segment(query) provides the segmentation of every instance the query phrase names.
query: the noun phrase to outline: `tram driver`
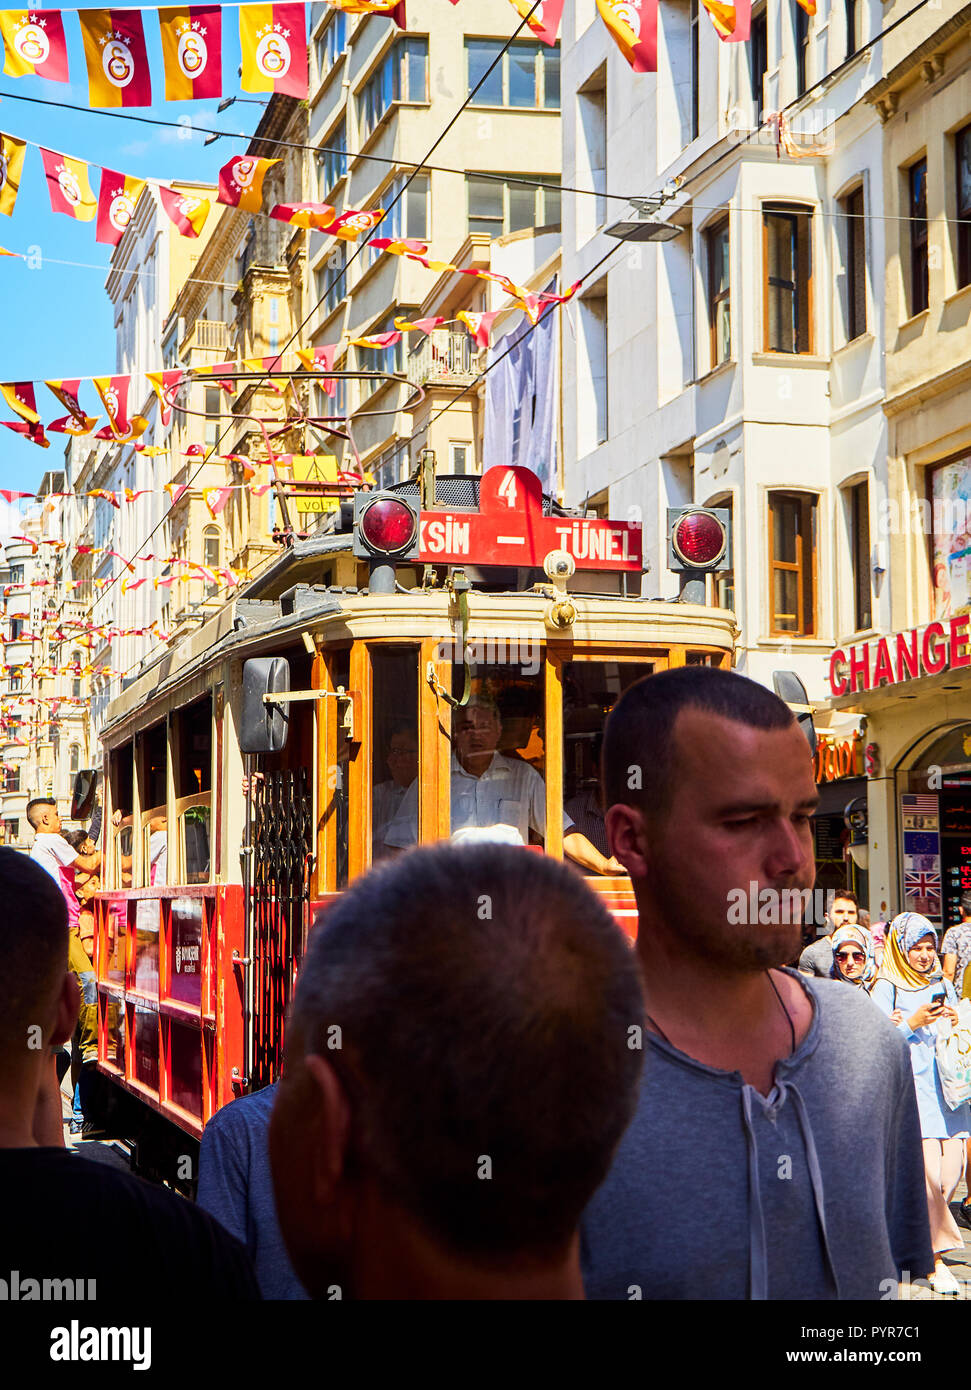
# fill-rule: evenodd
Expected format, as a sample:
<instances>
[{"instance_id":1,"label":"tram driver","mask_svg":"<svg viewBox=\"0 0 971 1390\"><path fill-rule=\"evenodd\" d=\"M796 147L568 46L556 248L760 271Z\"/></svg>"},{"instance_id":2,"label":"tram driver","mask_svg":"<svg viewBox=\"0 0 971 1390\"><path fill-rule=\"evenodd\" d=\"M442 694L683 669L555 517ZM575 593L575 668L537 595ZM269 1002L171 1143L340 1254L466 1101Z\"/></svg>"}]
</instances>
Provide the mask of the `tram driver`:
<instances>
[{"instance_id":1,"label":"tram driver","mask_svg":"<svg viewBox=\"0 0 971 1390\"><path fill-rule=\"evenodd\" d=\"M502 732L502 721L496 701L482 692L455 711L450 783L452 839L459 841L478 840L528 844L530 829L545 840L546 828L545 786L541 775L526 761L497 752ZM563 853L588 872L607 875L625 872L619 862L602 854L575 826L570 817L564 813ZM418 778L406 791L398 810L385 830L384 843L393 849L407 848L417 842L418 810Z\"/></svg>"}]
</instances>

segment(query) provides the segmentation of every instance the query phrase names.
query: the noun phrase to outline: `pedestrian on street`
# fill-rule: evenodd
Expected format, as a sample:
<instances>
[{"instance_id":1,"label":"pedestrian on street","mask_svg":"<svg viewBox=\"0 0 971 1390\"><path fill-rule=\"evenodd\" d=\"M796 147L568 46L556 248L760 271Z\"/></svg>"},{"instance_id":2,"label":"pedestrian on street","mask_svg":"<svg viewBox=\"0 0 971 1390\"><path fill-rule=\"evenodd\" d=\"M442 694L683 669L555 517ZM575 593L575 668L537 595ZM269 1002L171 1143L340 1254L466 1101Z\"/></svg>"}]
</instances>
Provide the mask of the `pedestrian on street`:
<instances>
[{"instance_id":1,"label":"pedestrian on street","mask_svg":"<svg viewBox=\"0 0 971 1390\"><path fill-rule=\"evenodd\" d=\"M878 1299L896 1290L902 1271L931 1266L919 1122L906 1045L859 990L779 967L794 956L801 935L800 894L812 888L815 872L811 818L818 800L808 742L788 707L769 690L734 672L692 665L646 677L626 690L606 722L603 764L609 845L630 874L639 913L637 943L649 1026L638 1110L581 1224L581 1253L588 1297L623 1299ZM775 912L748 913L752 897Z\"/></svg>"},{"instance_id":2,"label":"pedestrian on street","mask_svg":"<svg viewBox=\"0 0 971 1390\"><path fill-rule=\"evenodd\" d=\"M804 949L799 957L798 968L802 973L821 978L831 978L833 938L834 933L842 927L859 924L859 910L857 896L849 890L842 889L835 892L827 914L829 930L826 935L819 937Z\"/></svg>"},{"instance_id":3,"label":"pedestrian on street","mask_svg":"<svg viewBox=\"0 0 971 1390\"><path fill-rule=\"evenodd\" d=\"M831 978L840 980L867 991L876 976L870 936L861 926L842 926L832 935L832 955Z\"/></svg>"},{"instance_id":4,"label":"pedestrian on street","mask_svg":"<svg viewBox=\"0 0 971 1390\"><path fill-rule=\"evenodd\" d=\"M963 1239L948 1205L961 1179L965 1158L965 1144L971 1134L971 1105L966 1101L954 1111L946 1104L936 1058L936 1023L946 1018L957 1023L956 996L952 983L942 977L936 951L937 935L931 921L919 914L908 911L892 919L879 975L870 997L888 1014L908 1043L918 1102L925 1168L928 1211L935 1262L931 1282L936 1293L959 1294L960 1286L941 1258L949 1250L963 1249Z\"/></svg>"}]
</instances>

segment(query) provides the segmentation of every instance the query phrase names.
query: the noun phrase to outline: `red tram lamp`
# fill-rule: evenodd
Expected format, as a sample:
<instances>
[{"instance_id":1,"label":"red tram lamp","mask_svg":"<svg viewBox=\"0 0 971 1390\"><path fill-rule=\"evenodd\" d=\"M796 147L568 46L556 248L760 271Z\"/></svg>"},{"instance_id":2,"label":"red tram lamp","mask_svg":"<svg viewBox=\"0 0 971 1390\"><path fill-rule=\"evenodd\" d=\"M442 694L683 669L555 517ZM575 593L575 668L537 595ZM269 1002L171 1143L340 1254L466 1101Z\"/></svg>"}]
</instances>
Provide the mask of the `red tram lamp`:
<instances>
[{"instance_id":1,"label":"red tram lamp","mask_svg":"<svg viewBox=\"0 0 971 1390\"><path fill-rule=\"evenodd\" d=\"M679 574L680 582L679 601L704 604L706 600L705 575L731 570L731 515L727 508L669 508L667 512L668 551L667 561L668 569Z\"/></svg>"},{"instance_id":2,"label":"red tram lamp","mask_svg":"<svg viewBox=\"0 0 971 1390\"><path fill-rule=\"evenodd\" d=\"M402 561L419 559L419 512L413 504L399 494L386 491L356 493L354 501L353 555L369 561L369 591L373 594L395 592L396 565Z\"/></svg>"}]
</instances>

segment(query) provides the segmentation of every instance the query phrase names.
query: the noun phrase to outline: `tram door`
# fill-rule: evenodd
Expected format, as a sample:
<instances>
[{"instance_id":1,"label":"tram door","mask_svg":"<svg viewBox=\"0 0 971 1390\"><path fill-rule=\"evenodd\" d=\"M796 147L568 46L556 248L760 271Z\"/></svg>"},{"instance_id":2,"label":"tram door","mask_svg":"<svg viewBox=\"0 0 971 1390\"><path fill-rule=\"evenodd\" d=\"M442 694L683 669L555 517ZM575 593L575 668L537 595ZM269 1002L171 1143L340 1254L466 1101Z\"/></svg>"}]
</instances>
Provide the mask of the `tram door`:
<instances>
[{"instance_id":1,"label":"tram door","mask_svg":"<svg viewBox=\"0 0 971 1390\"><path fill-rule=\"evenodd\" d=\"M287 745L281 753L247 759L252 766L251 820L250 841L252 848L253 1047L250 1090L260 1089L278 1079L282 1065L285 1021L303 948L305 905L308 901L313 841L312 770L314 765L313 714L311 705L295 703L287 710L290 723ZM304 653L288 652L294 684L306 689L310 682L309 660Z\"/></svg>"}]
</instances>

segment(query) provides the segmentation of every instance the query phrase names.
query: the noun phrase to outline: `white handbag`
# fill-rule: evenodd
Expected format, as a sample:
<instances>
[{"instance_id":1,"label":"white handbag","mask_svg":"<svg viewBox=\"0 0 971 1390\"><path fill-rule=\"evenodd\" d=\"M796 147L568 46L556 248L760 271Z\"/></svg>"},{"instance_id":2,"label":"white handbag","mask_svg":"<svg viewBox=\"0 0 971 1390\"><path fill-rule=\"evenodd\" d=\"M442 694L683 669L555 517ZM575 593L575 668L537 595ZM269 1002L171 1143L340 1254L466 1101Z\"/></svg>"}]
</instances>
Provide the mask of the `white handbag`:
<instances>
[{"instance_id":1,"label":"white handbag","mask_svg":"<svg viewBox=\"0 0 971 1390\"><path fill-rule=\"evenodd\" d=\"M963 1103L971 1098L971 999L963 999L957 1004L958 1023L952 1026L947 1019L937 1022L936 1059L945 1101L951 1110L956 1110Z\"/></svg>"}]
</instances>

